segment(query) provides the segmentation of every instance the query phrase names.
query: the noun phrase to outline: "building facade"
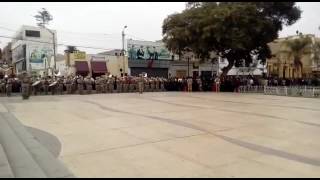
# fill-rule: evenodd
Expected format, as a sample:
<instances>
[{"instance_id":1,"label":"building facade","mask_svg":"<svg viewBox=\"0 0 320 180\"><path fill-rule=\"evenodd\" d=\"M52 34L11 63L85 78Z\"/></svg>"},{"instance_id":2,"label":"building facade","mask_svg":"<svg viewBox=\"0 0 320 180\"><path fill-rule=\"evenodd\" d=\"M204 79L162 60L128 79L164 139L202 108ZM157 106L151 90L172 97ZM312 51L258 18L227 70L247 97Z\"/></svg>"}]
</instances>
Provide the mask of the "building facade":
<instances>
[{"instance_id":1,"label":"building facade","mask_svg":"<svg viewBox=\"0 0 320 180\"><path fill-rule=\"evenodd\" d=\"M103 53L93 54L86 54L86 52L81 51L77 51L73 53L65 53L65 64L66 68L65 74L68 75L74 74L75 75L80 75L85 76L89 75L93 77L109 74L120 77L129 71L128 68L128 59L125 55L125 57L117 55L104 55Z\"/></svg>"},{"instance_id":2,"label":"building facade","mask_svg":"<svg viewBox=\"0 0 320 180\"><path fill-rule=\"evenodd\" d=\"M12 44L12 61L15 73L19 73L23 71L35 73L39 75L43 75L47 71L50 75L55 67L54 57L55 47L53 42L57 43L57 38L56 31L38 27L31 26L27 26L23 25L15 35Z\"/></svg>"},{"instance_id":3,"label":"building facade","mask_svg":"<svg viewBox=\"0 0 320 180\"><path fill-rule=\"evenodd\" d=\"M316 52L319 57L319 51L315 51L314 46L316 42L320 42L319 38L315 37L315 35L307 34L302 37L309 37L311 40L310 44L307 45L303 51L302 55L300 60L302 64L302 68L295 66L294 58L291 52L292 51L288 45L287 42L291 40L298 39L302 36L299 35L286 37L287 38L280 38L269 44L272 54L272 58L267 60L267 66L268 76L283 78L310 78L320 73L320 65L318 61L315 57Z\"/></svg>"}]
</instances>

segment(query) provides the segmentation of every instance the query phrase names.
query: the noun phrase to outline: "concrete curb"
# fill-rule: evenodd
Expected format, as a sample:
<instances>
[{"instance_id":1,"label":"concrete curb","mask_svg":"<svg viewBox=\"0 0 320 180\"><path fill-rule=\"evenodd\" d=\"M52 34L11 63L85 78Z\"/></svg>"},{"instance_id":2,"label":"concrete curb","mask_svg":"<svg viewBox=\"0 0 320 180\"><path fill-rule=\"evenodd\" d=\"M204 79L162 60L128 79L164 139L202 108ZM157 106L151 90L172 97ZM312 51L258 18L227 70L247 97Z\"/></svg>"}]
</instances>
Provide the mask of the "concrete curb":
<instances>
[{"instance_id":1,"label":"concrete curb","mask_svg":"<svg viewBox=\"0 0 320 180\"><path fill-rule=\"evenodd\" d=\"M29 152L17 136L16 134L5 119L5 117L3 117L3 113L0 113L0 142L6 155L12 171L14 175L14 177L21 178L36 177L41 178L45 178L46 176L45 174L39 166L35 161Z\"/></svg>"},{"instance_id":2,"label":"concrete curb","mask_svg":"<svg viewBox=\"0 0 320 180\"><path fill-rule=\"evenodd\" d=\"M2 113L2 115L9 125L17 135L26 148L30 153L33 158L46 175L47 177L52 178L74 177L74 176L65 166L62 162L57 159L42 145L36 140L34 136L29 133L20 121L15 118L12 114L8 113Z\"/></svg>"},{"instance_id":3,"label":"concrete curb","mask_svg":"<svg viewBox=\"0 0 320 180\"><path fill-rule=\"evenodd\" d=\"M6 154L3 149L1 143L0 145L0 178L13 178L14 176L8 161Z\"/></svg>"}]
</instances>

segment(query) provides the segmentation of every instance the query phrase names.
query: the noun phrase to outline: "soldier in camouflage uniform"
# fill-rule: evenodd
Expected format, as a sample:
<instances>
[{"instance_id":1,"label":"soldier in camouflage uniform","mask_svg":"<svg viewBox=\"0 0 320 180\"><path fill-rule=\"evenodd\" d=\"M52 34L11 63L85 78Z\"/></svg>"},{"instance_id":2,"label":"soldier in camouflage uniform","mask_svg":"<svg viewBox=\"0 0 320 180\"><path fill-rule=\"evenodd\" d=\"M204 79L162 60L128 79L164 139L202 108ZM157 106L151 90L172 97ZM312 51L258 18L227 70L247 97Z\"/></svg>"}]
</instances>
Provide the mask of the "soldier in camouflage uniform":
<instances>
[{"instance_id":1,"label":"soldier in camouflage uniform","mask_svg":"<svg viewBox=\"0 0 320 180\"><path fill-rule=\"evenodd\" d=\"M64 79L64 85L66 86L66 90L67 94L71 94L72 92L72 81L70 76L66 76L68 77Z\"/></svg>"},{"instance_id":2,"label":"soldier in camouflage uniform","mask_svg":"<svg viewBox=\"0 0 320 180\"><path fill-rule=\"evenodd\" d=\"M105 78L101 76L100 79L100 83L101 91L102 93L106 93L106 79Z\"/></svg>"},{"instance_id":3,"label":"soldier in camouflage uniform","mask_svg":"<svg viewBox=\"0 0 320 180\"><path fill-rule=\"evenodd\" d=\"M160 81L158 77L156 77L155 80L155 91L158 92L160 88L159 89L160 83Z\"/></svg>"},{"instance_id":4,"label":"soldier in camouflage uniform","mask_svg":"<svg viewBox=\"0 0 320 180\"><path fill-rule=\"evenodd\" d=\"M87 76L84 81L85 81L86 88L87 92L87 94L91 94L92 90L92 83L93 83L90 76Z\"/></svg>"},{"instance_id":5,"label":"soldier in camouflage uniform","mask_svg":"<svg viewBox=\"0 0 320 180\"><path fill-rule=\"evenodd\" d=\"M96 77L95 83L96 93L101 93L100 79L100 77Z\"/></svg>"},{"instance_id":6,"label":"soldier in camouflage uniform","mask_svg":"<svg viewBox=\"0 0 320 180\"><path fill-rule=\"evenodd\" d=\"M2 94L3 93L4 94L5 93L6 85L5 80L4 79L0 79L0 93Z\"/></svg>"},{"instance_id":7,"label":"soldier in camouflage uniform","mask_svg":"<svg viewBox=\"0 0 320 180\"><path fill-rule=\"evenodd\" d=\"M22 83L21 86L21 93L24 100L29 98L30 94L30 84L31 80L30 78L26 72L24 72L20 75L21 83Z\"/></svg>"},{"instance_id":8,"label":"soldier in camouflage uniform","mask_svg":"<svg viewBox=\"0 0 320 180\"><path fill-rule=\"evenodd\" d=\"M137 78L138 86L138 90L140 94L142 94L144 90L145 80L143 76L141 75L143 74L140 74L138 80Z\"/></svg>"},{"instance_id":9,"label":"soldier in camouflage uniform","mask_svg":"<svg viewBox=\"0 0 320 180\"><path fill-rule=\"evenodd\" d=\"M120 79L116 77L115 84L116 82L116 89L117 93L120 93L121 91L121 86Z\"/></svg>"},{"instance_id":10,"label":"soldier in camouflage uniform","mask_svg":"<svg viewBox=\"0 0 320 180\"><path fill-rule=\"evenodd\" d=\"M57 89L59 94L62 95L63 95L64 88L63 85L63 76L62 78L58 78L57 83Z\"/></svg>"},{"instance_id":11,"label":"soldier in camouflage uniform","mask_svg":"<svg viewBox=\"0 0 320 180\"><path fill-rule=\"evenodd\" d=\"M104 89L104 93L108 93L109 91L108 78L109 77L104 76L103 79L103 84L104 88L102 89Z\"/></svg>"},{"instance_id":12,"label":"soldier in camouflage uniform","mask_svg":"<svg viewBox=\"0 0 320 180\"><path fill-rule=\"evenodd\" d=\"M134 82L135 84L134 79L133 77L130 77L129 80L128 84L129 82L129 92L134 92Z\"/></svg>"},{"instance_id":13,"label":"soldier in camouflage uniform","mask_svg":"<svg viewBox=\"0 0 320 180\"><path fill-rule=\"evenodd\" d=\"M46 95L48 95L49 88L49 84L48 77L44 77L42 81L43 88L45 96Z\"/></svg>"},{"instance_id":14,"label":"soldier in camouflage uniform","mask_svg":"<svg viewBox=\"0 0 320 180\"><path fill-rule=\"evenodd\" d=\"M162 78L160 79L161 85L161 91L165 91L165 85L166 79Z\"/></svg>"},{"instance_id":15,"label":"soldier in camouflage uniform","mask_svg":"<svg viewBox=\"0 0 320 180\"><path fill-rule=\"evenodd\" d=\"M83 94L84 88L84 81L82 76L80 76L77 80L77 86L78 92L81 96Z\"/></svg>"},{"instance_id":16,"label":"soldier in camouflage uniform","mask_svg":"<svg viewBox=\"0 0 320 180\"><path fill-rule=\"evenodd\" d=\"M6 92L7 96L11 96L12 91L12 87L13 79L12 78L8 78L6 85Z\"/></svg>"},{"instance_id":17,"label":"soldier in camouflage uniform","mask_svg":"<svg viewBox=\"0 0 320 180\"><path fill-rule=\"evenodd\" d=\"M156 85L155 78L151 78L150 87L151 85L151 92L155 92Z\"/></svg>"},{"instance_id":18,"label":"soldier in camouflage uniform","mask_svg":"<svg viewBox=\"0 0 320 180\"><path fill-rule=\"evenodd\" d=\"M110 77L109 80L109 89L110 93L113 93L114 89L114 84L115 80L114 82L114 77Z\"/></svg>"},{"instance_id":19,"label":"soldier in camouflage uniform","mask_svg":"<svg viewBox=\"0 0 320 180\"><path fill-rule=\"evenodd\" d=\"M143 90L144 92L148 92L149 90L149 83L148 78L145 78L144 81L144 86Z\"/></svg>"},{"instance_id":20,"label":"soldier in camouflage uniform","mask_svg":"<svg viewBox=\"0 0 320 180\"><path fill-rule=\"evenodd\" d=\"M123 92L126 93L130 90L128 90L129 85L129 81L127 76L125 76L123 80Z\"/></svg>"}]
</instances>

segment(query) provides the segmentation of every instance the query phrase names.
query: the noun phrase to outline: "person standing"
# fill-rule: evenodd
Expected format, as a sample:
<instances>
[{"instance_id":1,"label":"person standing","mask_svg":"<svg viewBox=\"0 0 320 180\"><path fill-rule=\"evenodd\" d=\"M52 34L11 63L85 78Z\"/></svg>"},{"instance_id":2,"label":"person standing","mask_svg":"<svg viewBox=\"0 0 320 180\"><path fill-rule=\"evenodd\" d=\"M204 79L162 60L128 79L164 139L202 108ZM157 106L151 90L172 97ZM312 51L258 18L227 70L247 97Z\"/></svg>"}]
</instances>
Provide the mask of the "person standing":
<instances>
[{"instance_id":1,"label":"person standing","mask_svg":"<svg viewBox=\"0 0 320 180\"><path fill-rule=\"evenodd\" d=\"M87 76L85 80L86 90L87 90L87 94L91 94L92 90L92 84L91 77L89 76Z\"/></svg>"},{"instance_id":2,"label":"person standing","mask_svg":"<svg viewBox=\"0 0 320 180\"><path fill-rule=\"evenodd\" d=\"M188 92L192 92L192 78L190 77L188 77L187 82L187 86Z\"/></svg>"},{"instance_id":3,"label":"person standing","mask_svg":"<svg viewBox=\"0 0 320 180\"><path fill-rule=\"evenodd\" d=\"M100 79L100 77L96 77L95 84L96 93L101 93Z\"/></svg>"},{"instance_id":4,"label":"person standing","mask_svg":"<svg viewBox=\"0 0 320 180\"><path fill-rule=\"evenodd\" d=\"M138 85L139 93L142 94L144 90L144 79L142 75L143 74L140 74L138 80Z\"/></svg>"},{"instance_id":5,"label":"person standing","mask_svg":"<svg viewBox=\"0 0 320 180\"><path fill-rule=\"evenodd\" d=\"M112 76L108 78L108 84L109 88L108 88L110 93L113 93L114 89L114 79Z\"/></svg>"},{"instance_id":6,"label":"person standing","mask_svg":"<svg viewBox=\"0 0 320 180\"><path fill-rule=\"evenodd\" d=\"M0 79L0 93L3 94L1 93L5 94L6 90L5 91L6 87L6 84L4 79Z\"/></svg>"},{"instance_id":7,"label":"person standing","mask_svg":"<svg viewBox=\"0 0 320 180\"><path fill-rule=\"evenodd\" d=\"M79 94L82 95L83 94L84 86L83 87L84 83L83 78L80 74L80 76L77 80L77 86Z\"/></svg>"},{"instance_id":8,"label":"person standing","mask_svg":"<svg viewBox=\"0 0 320 180\"><path fill-rule=\"evenodd\" d=\"M6 85L6 93L8 97L10 97L12 92L12 87L13 79L12 78L8 78Z\"/></svg>"},{"instance_id":9,"label":"person standing","mask_svg":"<svg viewBox=\"0 0 320 180\"><path fill-rule=\"evenodd\" d=\"M220 92L220 78L217 76L215 79L215 88L216 92Z\"/></svg>"},{"instance_id":10,"label":"person standing","mask_svg":"<svg viewBox=\"0 0 320 180\"><path fill-rule=\"evenodd\" d=\"M200 77L198 75L197 81L198 87L198 89L201 93L202 89L202 81Z\"/></svg>"},{"instance_id":11,"label":"person standing","mask_svg":"<svg viewBox=\"0 0 320 180\"><path fill-rule=\"evenodd\" d=\"M30 84L31 80L27 73L28 72L24 72L20 75L21 83L22 83L21 88L21 92L23 100L29 99L30 95Z\"/></svg>"},{"instance_id":12,"label":"person standing","mask_svg":"<svg viewBox=\"0 0 320 180\"><path fill-rule=\"evenodd\" d=\"M43 83L44 94L47 95L48 95L49 88L49 84L48 77L44 77L42 81L43 81L42 85Z\"/></svg>"},{"instance_id":13,"label":"person standing","mask_svg":"<svg viewBox=\"0 0 320 180\"><path fill-rule=\"evenodd\" d=\"M70 76L66 76L68 77L66 78L64 83L66 87L67 94L71 94L72 92L72 83L71 85L72 81L71 83L71 77Z\"/></svg>"}]
</instances>

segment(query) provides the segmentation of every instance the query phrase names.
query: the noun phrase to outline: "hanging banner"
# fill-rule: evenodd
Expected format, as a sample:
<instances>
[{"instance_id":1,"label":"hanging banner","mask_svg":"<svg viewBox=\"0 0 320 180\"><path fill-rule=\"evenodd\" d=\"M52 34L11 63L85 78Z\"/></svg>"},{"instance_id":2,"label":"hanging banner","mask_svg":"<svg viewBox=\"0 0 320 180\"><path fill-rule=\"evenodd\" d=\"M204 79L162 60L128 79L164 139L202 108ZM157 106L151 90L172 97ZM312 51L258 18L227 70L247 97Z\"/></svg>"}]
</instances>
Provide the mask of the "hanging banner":
<instances>
[{"instance_id":1,"label":"hanging banner","mask_svg":"<svg viewBox=\"0 0 320 180\"><path fill-rule=\"evenodd\" d=\"M51 67L54 64L50 63L52 62L53 54L53 48L51 47L40 45L31 45L33 46L29 46L29 59L30 65L32 70L39 70Z\"/></svg>"}]
</instances>

